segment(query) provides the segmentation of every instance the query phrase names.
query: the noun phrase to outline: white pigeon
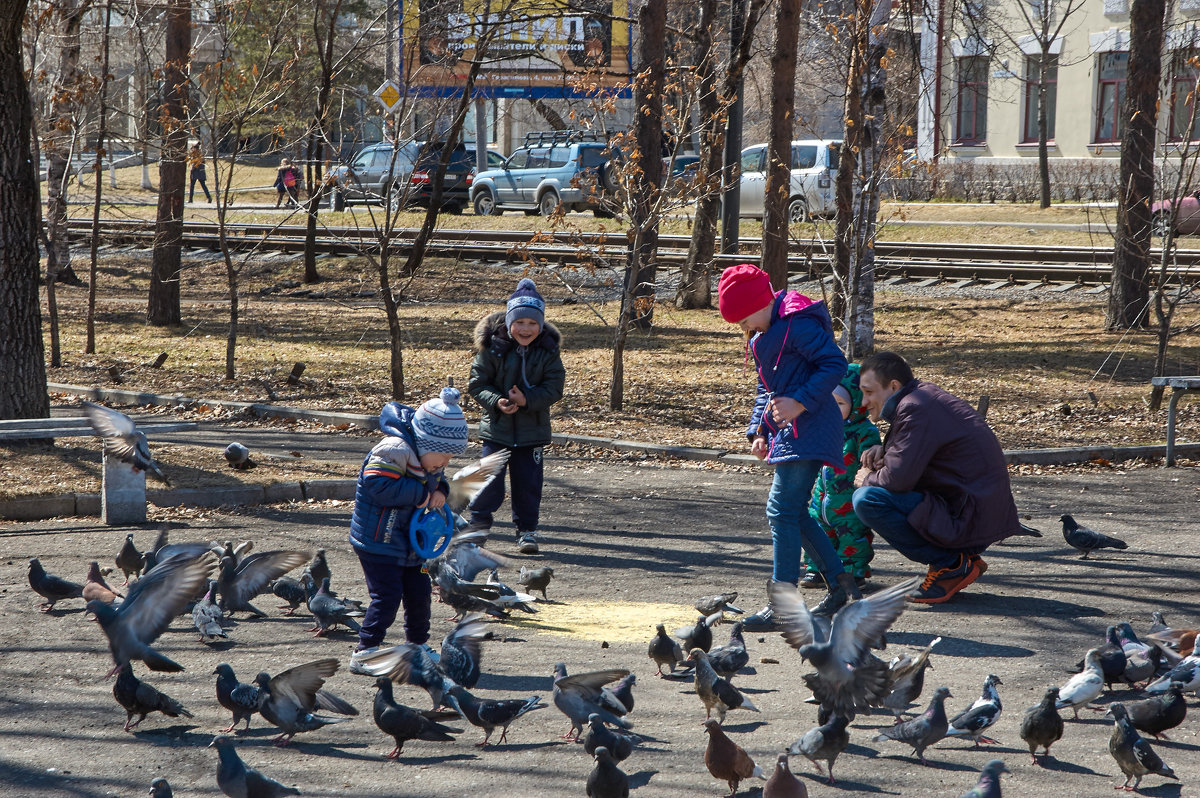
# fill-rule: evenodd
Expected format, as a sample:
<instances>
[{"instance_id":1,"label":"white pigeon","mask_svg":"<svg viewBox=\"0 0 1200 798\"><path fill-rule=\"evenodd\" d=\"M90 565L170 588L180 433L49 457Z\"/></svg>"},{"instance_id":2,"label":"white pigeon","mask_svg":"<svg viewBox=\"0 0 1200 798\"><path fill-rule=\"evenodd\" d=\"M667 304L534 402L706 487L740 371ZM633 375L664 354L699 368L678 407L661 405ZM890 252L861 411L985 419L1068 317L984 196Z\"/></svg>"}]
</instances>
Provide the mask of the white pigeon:
<instances>
[{"instance_id":1,"label":"white pigeon","mask_svg":"<svg viewBox=\"0 0 1200 798\"><path fill-rule=\"evenodd\" d=\"M978 747L980 743L997 744L995 740L984 735L984 731L993 726L998 720L1002 711L1002 705L996 686L1003 683L998 676L991 674L985 680L981 696L968 708L950 719L950 728L947 732L947 737L963 736L973 740L974 747Z\"/></svg>"},{"instance_id":2,"label":"white pigeon","mask_svg":"<svg viewBox=\"0 0 1200 798\"><path fill-rule=\"evenodd\" d=\"M1056 703L1056 708L1072 707L1074 718L1078 720L1078 708L1087 704L1099 697L1104 689L1104 676L1100 662L1100 655L1098 649L1092 649L1087 652L1084 662L1084 669L1069 680L1059 690L1059 699Z\"/></svg>"},{"instance_id":3,"label":"white pigeon","mask_svg":"<svg viewBox=\"0 0 1200 798\"><path fill-rule=\"evenodd\" d=\"M134 422L129 416L111 409L85 401L82 406L96 436L102 439L105 453L136 468L153 474L164 483L170 487L170 481L165 477L152 457L145 434L138 430Z\"/></svg>"},{"instance_id":4,"label":"white pigeon","mask_svg":"<svg viewBox=\"0 0 1200 798\"><path fill-rule=\"evenodd\" d=\"M1168 690L1172 681L1177 681L1183 684L1182 691L1193 691L1200 695L1200 656L1192 655L1183 659L1167 673L1146 687L1146 692L1151 694L1164 693Z\"/></svg>"}]
</instances>

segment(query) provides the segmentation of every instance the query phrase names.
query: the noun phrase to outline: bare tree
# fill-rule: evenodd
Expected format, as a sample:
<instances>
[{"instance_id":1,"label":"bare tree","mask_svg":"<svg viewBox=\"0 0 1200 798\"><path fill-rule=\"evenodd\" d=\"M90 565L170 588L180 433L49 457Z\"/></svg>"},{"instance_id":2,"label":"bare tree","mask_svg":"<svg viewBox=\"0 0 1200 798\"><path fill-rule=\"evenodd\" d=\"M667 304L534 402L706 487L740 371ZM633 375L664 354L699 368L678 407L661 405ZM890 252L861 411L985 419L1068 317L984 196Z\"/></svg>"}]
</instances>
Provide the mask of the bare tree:
<instances>
[{"instance_id":1,"label":"bare tree","mask_svg":"<svg viewBox=\"0 0 1200 798\"><path fill-rule=\"evenodd\" d=\"M785 289L788 275L789 203L791 196L792 141L794 125L796 63L801 0L779 0L775 22L775 40L771 50L770 132L768 140L762 240L762 267L770 277L772 285L776 290Z\"/></svg>"},{"instance_id":2,"label":"bare tree","mask_svg":"<svg viewBox=\"0 0 1200 798\"><path fill-rule=\"evenodd\" d=\"M86 320L85 354L95 354L95 313L101 207L103 191L102 171L105 156L111 156L106 147L107 134L108 94L110 59L110 40L112 9L112 0L106 0L104 10L104 21L102 39L101 73L99 79L99 104L97 137L93 175L95 180L90 249L89 254L89 272Z\"/></svg>"},{"instance_id":3,"label":"bare tree","mask_svg":"<svg viewBox=\"0 0 1200 798\"><path fill-rule=\"evenodd\" d=\"M327 190L327 183L323 170L335 73L335 41L339 26L342 0L333 0L331 4L319 0L313 3L312 33L319 64L319 81L312 123L308 134L307 153L307 184L309 188L309 201L307 205L304 257L304 282L312 284L321 280L316 268L316 248L317 218L320 204Z\"/></svg>"}]
</instances>

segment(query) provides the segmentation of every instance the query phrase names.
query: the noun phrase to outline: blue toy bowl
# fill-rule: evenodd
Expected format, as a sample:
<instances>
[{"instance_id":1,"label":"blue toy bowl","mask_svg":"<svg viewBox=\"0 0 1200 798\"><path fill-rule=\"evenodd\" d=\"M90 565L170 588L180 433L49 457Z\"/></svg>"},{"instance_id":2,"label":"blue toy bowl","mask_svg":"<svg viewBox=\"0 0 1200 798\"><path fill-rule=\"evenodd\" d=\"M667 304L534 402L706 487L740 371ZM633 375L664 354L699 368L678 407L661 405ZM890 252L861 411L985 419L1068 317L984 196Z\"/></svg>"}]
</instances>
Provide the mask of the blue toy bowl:
<instances>
[{"instance_id":1,"label":"blue toy bowl","mask_svg":"<svg viewBox=\"0 0 1200 798\"><path fill-rule=\"evenodd\" d=\"M454 529L453 518L448 508L444 506L438 510L421 509L414 512L410 521L409 534L409 542L415 552L424 559L433 559L442 554L449 545Z\"/></svg>"}]
</instances>

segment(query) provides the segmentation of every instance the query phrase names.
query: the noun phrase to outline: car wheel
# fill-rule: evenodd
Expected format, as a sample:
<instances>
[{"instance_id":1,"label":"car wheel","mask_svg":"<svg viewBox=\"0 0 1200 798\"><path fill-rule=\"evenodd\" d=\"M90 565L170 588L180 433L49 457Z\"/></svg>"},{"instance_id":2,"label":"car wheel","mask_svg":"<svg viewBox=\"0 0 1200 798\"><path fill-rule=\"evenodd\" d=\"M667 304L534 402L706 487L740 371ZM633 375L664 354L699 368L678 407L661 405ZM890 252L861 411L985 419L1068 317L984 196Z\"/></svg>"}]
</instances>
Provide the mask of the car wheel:
<instances>
[{"instance_id":1,"label":"car wheel","mask_svg":"<svg viewBox=\"0 0 1200 798\"><path fill-rule=\"evenodd\" d=\"M476 215L485 216L500 215L501 211L497 206L494 197L490 191L486 190L480 190L475 197L473 206Z\"/></svg>"},{"instance_id":2,"label":"car wheel","mask_svg":"<svg viewBox=\"0 0 1200 798\"><path fill-rule=\"evenodd\" d=\"M464 206L460 203L451 203L443 207L445 212L452 215L461 215L464 210Z\"/></svg>"},{"instance_id":3,"label":"car wheel","mask_svg":"<svg viewBox=\"0 0 1200 798\"><path fill-rule=\"evenodd\" d=\"M345 194L340 189L334 188L330 194L330 210L336 212L341 212L345 210L347 204Z\"/></svg>"},{"instance_id":4,"label":"car wheel","mask_svg":"<svg viewBox=\"0 0 1200 798\"><path fill-rule=\"evenodd\" d=\"M615 193L620 189L617 173L618 165L611 159L602 164L599 169L600 182L602 187L607 191L611 193Z\"/></svg>"},{"instance_id":5,"label":"car wheel","mask_svg":"<svg viewBox=\"0 0 1200 798\"><path fill-rule=\"evenodd\" d=\"M547 217L553 215L557 210L560 204L560 200L556 192L552 190L548 190L541 197L538 204L538 210L541 216Z\"/></svg>"},{"instance_id":6,"label":"car wheel","mask_svg":"<svg viewBox=\"0 0 1200 798\"><path fill-rule=\"evenodd\" d=\"M1170 232L1170 213L1167 211L1160 211L1153 214L1152 219L1152 229L1153 235L1162 238L1166 238Z\"/></svg>"},{"instance_id":7,"label":"car wheel","mask_svg":"<svg viewBox=\"0 0 1200 798\"><path fill-rule=\"evenodd\" d=\"M802 223L810 221L810 218L806 202L801 198L793 198L788 205L788 219L790 224Z\"/></svg>"},{"instance_id":8,"label":"car wheel","mask_svg":"<svg viewBox=\"0 0 1200 798\"><path fill-rule=\"evenodd\" d=\"M395 186L391 186L388 190L386 196L387 197L386 204L390 212L394 214L402 210L403 206L403 190Z\"/></svg>"}]
</instances>

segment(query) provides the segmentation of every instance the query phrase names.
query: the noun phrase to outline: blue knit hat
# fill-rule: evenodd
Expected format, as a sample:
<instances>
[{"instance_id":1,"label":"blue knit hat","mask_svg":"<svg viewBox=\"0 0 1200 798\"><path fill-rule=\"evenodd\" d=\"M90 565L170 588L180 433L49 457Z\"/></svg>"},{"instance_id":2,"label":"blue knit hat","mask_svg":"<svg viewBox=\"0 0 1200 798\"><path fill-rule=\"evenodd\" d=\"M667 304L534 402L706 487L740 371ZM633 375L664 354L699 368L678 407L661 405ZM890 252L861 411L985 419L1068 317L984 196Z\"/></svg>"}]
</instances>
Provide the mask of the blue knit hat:
<instances>
[{"instance_id":1,"label":"blue knit hat","mask_svg":"<svg viewBox=\"0 0 1200 798\"><path fill-rule=\"evenodd\" d=\"M545 303L534 282L528 278L522 278L507 303L505 320L506 326L511 326L515 320L526 318L534 319L543 328L545 323L544 316Z\"/></svg>"},{"instance_id":2,"label":"blue knit hat","mask_svg":"<svg viewBox=\"0 0 1200 798\"><path fill-rule=\"evenodd\" d=\"M452 387L446 387L441 390L439 397L425 402L414 414L412 425L419 454L434 453L462 454L467 449L468 433L465 418L459 405L461 397L460 391Z\"/></svg>"}]
</instances>

